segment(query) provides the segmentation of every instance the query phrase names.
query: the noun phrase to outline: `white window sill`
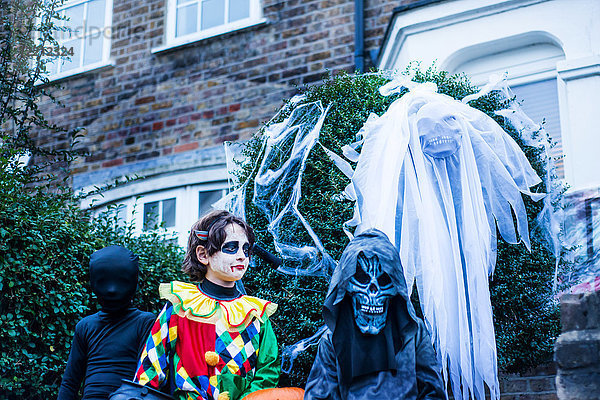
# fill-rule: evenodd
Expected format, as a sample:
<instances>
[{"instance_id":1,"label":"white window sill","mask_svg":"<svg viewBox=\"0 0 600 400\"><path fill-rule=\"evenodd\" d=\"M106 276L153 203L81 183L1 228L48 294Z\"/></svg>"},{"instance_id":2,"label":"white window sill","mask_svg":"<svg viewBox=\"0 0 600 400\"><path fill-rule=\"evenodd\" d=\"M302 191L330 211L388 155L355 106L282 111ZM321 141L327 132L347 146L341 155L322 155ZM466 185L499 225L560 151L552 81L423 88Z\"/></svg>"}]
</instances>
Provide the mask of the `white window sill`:
<instances>
[{"instance_id":1,"label":"white window sill","mask_svg":"<svg viewBox=\"0 0 600 400\"><path fill-rule=\"evenodd\" d=\"M61 73L49 76L47 84L48 83L56 82L64 79L73 77L87 73L93 71L98 70L109 67L113 67L117 64L114 60L110 59L109 60L87 65ZM42 85L47 82L38 81L35 85Z\"/></svg>"},{"instance_id":2,"label":"white window sill","mask_svg":"<svg viewBox=\"0 0 600 400\"><path fill-rule=\"evenodd\" d=\"M268 19L262 18L251 22L245 22L242 24L233 24L225 25L216 29L212 29L207 31L194 33L180 38L178 38L167 44L160 46L151 49L151 53L156 54L193 43L207 39L242 30L266 24Z\"/></svg>"}]
</instances>

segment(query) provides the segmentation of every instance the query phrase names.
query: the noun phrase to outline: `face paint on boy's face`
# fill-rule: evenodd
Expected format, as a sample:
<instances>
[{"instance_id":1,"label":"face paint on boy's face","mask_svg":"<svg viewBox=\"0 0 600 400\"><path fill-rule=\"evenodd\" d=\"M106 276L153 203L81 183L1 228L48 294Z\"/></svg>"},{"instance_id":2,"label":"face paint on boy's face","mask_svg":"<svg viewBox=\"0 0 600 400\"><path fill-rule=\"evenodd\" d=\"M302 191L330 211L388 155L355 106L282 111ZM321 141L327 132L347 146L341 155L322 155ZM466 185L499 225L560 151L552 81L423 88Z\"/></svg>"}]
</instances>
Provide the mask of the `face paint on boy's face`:
<instances>
[{"instance_id":1,"label":"face paint on boy's face","mask_svg":"<svg viewBox=\"0 0 600 400\"><path fill-rule=\"evenodd\" d=\"M225 286L242 278L246 271L249 263L249 258L250 248L248 239L242 227L236 224L230 224L225 227L226 238L221 250L208 257L209 261L206 277L215 283L220 284Z\"/></svg>"},{"instance_id":2,"label":"face paint on boy's face","mask_svg":"<svg viewBox=\"0 0 600 400\"><path fill-rule=\"evenodd\" d=\"M239 242L237 241L228 241L223 244L221 250L224 253L234 255L239 251ZM249 243L244 243L242 246L242 250L245 256L248 257L250 256L250 247Z\"/></svg>"}]
</instances>

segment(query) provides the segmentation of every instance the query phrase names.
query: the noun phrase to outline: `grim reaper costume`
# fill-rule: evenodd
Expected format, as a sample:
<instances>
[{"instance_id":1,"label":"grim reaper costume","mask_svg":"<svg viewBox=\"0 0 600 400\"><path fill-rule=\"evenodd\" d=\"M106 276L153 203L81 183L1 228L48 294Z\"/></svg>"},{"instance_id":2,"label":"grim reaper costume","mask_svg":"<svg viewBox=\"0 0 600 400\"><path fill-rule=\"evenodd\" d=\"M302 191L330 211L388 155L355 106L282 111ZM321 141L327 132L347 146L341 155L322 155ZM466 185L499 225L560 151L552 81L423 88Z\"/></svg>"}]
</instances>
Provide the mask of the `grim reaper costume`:
<instances>
[{"instance_id":1,"label":"grim reaper costume","mask_svg":"<svg viewBox=\"0 0 600 400\"><path fill-rule=\"evenodd\" d=\"M410 300L397 250L383 233L377 230L369 230L354 238L345 249L332 277L324 307L323 314L327 328L319 344L318 352L307 382L305 396L306 400L321 399L446 399L444 385L441 376L441 366L437 361L429 334L422 320L416 316Z\"/></svg>"}]
</instances>

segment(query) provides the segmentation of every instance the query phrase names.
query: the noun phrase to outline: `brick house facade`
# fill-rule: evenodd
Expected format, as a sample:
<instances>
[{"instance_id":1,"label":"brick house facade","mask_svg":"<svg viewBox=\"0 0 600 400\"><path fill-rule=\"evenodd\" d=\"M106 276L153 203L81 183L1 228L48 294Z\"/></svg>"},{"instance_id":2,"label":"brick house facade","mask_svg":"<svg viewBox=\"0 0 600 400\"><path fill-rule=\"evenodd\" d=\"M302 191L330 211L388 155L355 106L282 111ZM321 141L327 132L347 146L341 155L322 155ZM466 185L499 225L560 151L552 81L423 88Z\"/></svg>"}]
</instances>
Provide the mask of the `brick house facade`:
<instances>
[{"instance_id":1,"label":"brick house facade","mask_svg":"<svg viewBox=\"0 0 600 400\"><path fill-rule=\"evenodd\" d=\"M126 176L144 176L144 180L110 192L83 204L101 209L108 204L122 204L124 220L135 220L136 229L141 231L145 225L141 210L153 206L158 220L170 219L166 226L178 233L187 231L190 219L196 218L214 201L223 194L228 186L223 145L227 141L245 141L283 105L283 99L291 98L304 85L318 83L327 73L355 72L355 0L240 0L258 7L257 17L245 26L184 40L173 39L173 11L182 1L169 0L70 0L82 13L71 12L71 21L76 17L86 19L93 20L92 2L101 1L106 5L106 17L97 29L104 43L104 60L57 74L55 81L63 88L53 89L53 94L66 106L62 108L48 101L43 106L50 121L66 128L84 127L77 146L89 154L75 160L71 166L71 184L75 190L86 190ZM415 1L364 0L364 37L366 68L372 67L393 10L399 5ZM46 136L39 137L40 144L64 148L70 143L66 135ZM179 243L185 246L185 234L179 234ZM91 39L79 46L90 47ZM201 4L194 0L187 0L189 4ZM232 4L235 0L222 0Z\"/></svg>"},{"instance_id":2,"label":"brick house facade","mask_svg":"<svg viewBox=\"0 0 600 400\"><path fill-rule=\"evenodd\" d=\"M106 37L108 56L95 68L61 76L58 83L63 87L52 91L67 107L61 108L46 100L45 111L51 122L70 128L84 127L78 146L90 153L72 163L71 185L77 190L104 184L124 176L140 175L147 178L111 191L92 205L100 208L111 203L127 203L129 218L140 218L135 224L141 231L145 222L142 217L132 215L133 204L157 206L162 217L173 214L174 230L189 229L189 221L197 217L209 202L219 197L227 187L223 142L246 140L274 115L284 99L291 98L302 85L319 83L326 73L353 72L355 68L355 0L254 0L260 7L259 17L247 26L193 40L169 42L169 24L175 0L106 0L111 9L101 31ZM389 65L402 58L402 53L395 59L388 54L401 46L393 42L393 20L412 11L465 3L470 0L364 0L364 54L367 68L377 65L384 54ZM501 377L503 398L556 399L553 381L554 366L547 366L530 376L505 376ZM66 136L39 136L39 144L62 148L70 143ZM548 1L523 0L509 3L560 3L562 0ZM405 46L411 57L425 48ZM574 79L569 69L565 67L565 79ZM413 20L414 27L422 26L422 21ZM503 3L499 0L485 0L484 3ZM145 194L147 201L136 199Z\"/></svg>"},{"instance_id":3,"label":"brick house facade","mask_svg":"<svg viewBox=\"0 0 600 400\"><path fill-rule=\"evenodd\" d=\"M62 108L47 102L46 113L57 125L86 128L78 146L90 154L72 163L72 185L76 190L110 182L119 177L136 175L157 178L185 174L186 179L168 179L112 193L97 201L96 205L118 202L131 196L199 183L193 190L223 190L227 187L223 141L246 141L302 85L318 83L325 74L355 71L355 3L364 4L364 66L403 69L409 60L423 60L426 66L436 59L439 66L452 72L468 71L482 85L492 65L497 71L508 70L512 75L511 86L521 89L525 97L534 92L532 104L552 102L537 111L536 122L546 118L546 126L558 144L553 150L561 175L565 175L574 192L585 191L585 198L599 198L595 146L595 125L589 113L600 79L593 25L599 5L592 0L579 0L573 4L565 0L483 0L477 3L470 0L221 0L229 4L253 3L257 14L248 24L185 40L173 38L173 17L176 4L199 4L197 0L69 0L66 5L99 2L106 4L106 17L101 32L104 38L105 61L91 65L96 67L57 75L63 88L53 92L67 106ZM60 147L69 145L66 136L44 136L39 139L41 144ZM600 201L594 201L591 216L600 215ZM510 25L510 21L522 18L528 23ZM189 176L194 170L204 177ZM562 24L565 17L575 24ZM577 32L567 26L579 27Z\"/></svg>"},{"instance_id":4,"label":"brick house facade","mask_svg":"<svg viewBox=\"0 0 600 400\"><path fill-rule=\"evenodd\" d=\"M59 82L64 88L54 92L67 107L48 106L48 114L53 122L73 128L79 126L86 128L80 145L91 154L74 162L72 171L75 188L98 183L125 174L144 173L148 165L140 163L188 152L197 152L219 146L224 142L248 139L282 104L282 99L291 97L301 85L317 83L327 72L354 71L354 1L348 0L262 1L263 22L248 28L204 39L189 44L156 51L164 44L166 9L166 0L115 0L112 15L111 64L99 69L64 78ZM378 49L393 10L401 1L372 0L365 3L365 35L366 53ZM63 138L42 138L49 145L56 146Z\"/></svg>"}]
</instances>

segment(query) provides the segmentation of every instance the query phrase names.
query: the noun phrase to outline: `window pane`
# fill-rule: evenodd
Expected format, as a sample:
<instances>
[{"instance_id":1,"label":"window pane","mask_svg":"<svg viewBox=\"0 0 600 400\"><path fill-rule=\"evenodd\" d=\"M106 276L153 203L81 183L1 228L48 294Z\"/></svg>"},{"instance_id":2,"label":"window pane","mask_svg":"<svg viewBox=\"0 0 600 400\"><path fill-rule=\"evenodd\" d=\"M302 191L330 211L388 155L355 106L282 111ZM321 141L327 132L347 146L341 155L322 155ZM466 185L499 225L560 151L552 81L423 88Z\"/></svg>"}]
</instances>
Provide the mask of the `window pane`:
<instances>
[{"instance_id":1,"label":"window pane","mask_svg":"<svg viewBox=\"0 0 600 400\"><path fill-rule=\"evenodd\" d=\"M237 21L238 20L248 18L250 15L250 0L230 0L229 7L229 22Z\"/></svg>"},{"instance_id":2,"label":"window pane","mask_svg":"<svg viewBox=\"0 0 600 400\"><path fill-rule=\"evenodd\" d=\"M46 70L49 75L56 74L59 62L58 58L48 57L45 59L47 60L46 65Z\"/></svg>"},{"instance_id":3,"label":"window pane","mask_svg":"<svg viewBox=\"0 0 600 400\"><path fill-rule=\"evenodd\" d=\"M76 68L80 66L81 47L82 39L77 39L65 42L64 42L63 46L66 48L68 53L74 55L71 55L68 60L67 57L62 57L62 63L61 72L67 71ZM62 52L62 45L61 50Z\"/></svg>"},{"instance_id":4,"label":"window pane","mask_svg":"<svg viewBox=\"0 0 600 400\"><path fill-rule=\"evenodd\" d=\"M84 58L83 65L86 65L101 61L102 59L103 39L102 35L95 34L86 37L85 39Z\"/></svg>"},{"instance_id":5,"label":"window pane","mask_svg":"<svg viewBox=\"0 0 600 400\"><path fill-rule=\"evenodd\" d=\"M177 9L176 22L176 35L177 37L185 35L196 32L197 30L198 4L193 4L188 6L182 7Z\"/></svg>"},{"instance_id":6,"label":"window pane","mask_svg":"<svg viewBox=\"0 0 600 400\"><path fill-rule=\"evenodd\" d=\"M94 35L94 37L99 36L103 30L105 23L105 0L93 0L88 3L88 8L86 26L86 31Z\"/></svg>"},{"instance_id":7,"label":"window pane","mask_svg":"<svg viewBox=\"0 0 600 400\"><path fill-rule=\"evenodd\" d=\"M551 155L556 158L563 155L560 127L560 121L558 100L557 79L547 80L511 87L526 114L536 123L540 123L545 120L544 128L556 145L551 150ZM563 159L556 160L557 174L560 177L564 177Z\"/></svg>"},{"instance_id":8,"label":"window pane","mask_svg":"<svg viewBox=\"0 0 600 400\"><path fill-rule=\"evenodd\" d=\"M211 210L211 205L217 201L221 199L223 190L216 190L212 191L199 191L199 217L201 217L205 214Z\"/></svg>"},{"instance_id":9,"label":"window pane","mask_svg":"<svg viewBox=\"0 0 600 400\"><path fill-rule=\"evenodd\" d=\"M205 0L202 4L202 19L201 29L203 30L224 24L225 4L224 0Z\"/></svg>"},{"instance_id":10,"label":"window pane","mask_svg":"<svg viewBox=\"0 0 600 400\"><path fill-rule=\"evenodd\" d=\"M143 226L143 230L147 230L156 229L158 224L159 218L158 219L159 213L159 201L144 203Z\"/></svg>"},{"instance_id":11,"label":"window pane","mask_svg":"<svg viewBox=\"0 0 600 400\"><path fill-rule=\"evenodd\" d=\"M175 227L176 209L176 199L174 198L169 199L163 200L162 209L162 222L164 223L164 227Z\"/></svg>"},{"instance_id":12,"label":"window pane","mask_svg":"<svg viewBox=\"0 0 600 400\"><path fill-rule=\"evenodd\" d=\"M84 14L83 16L84 4L80 4L80 5L68 8L64 10L64 16L69 19L64 21L65 27L69 27L71 31L62 33L59 37L63 37L65 40L79 37L80 39L83 34Z\"/></svg>"}]
</instances>

